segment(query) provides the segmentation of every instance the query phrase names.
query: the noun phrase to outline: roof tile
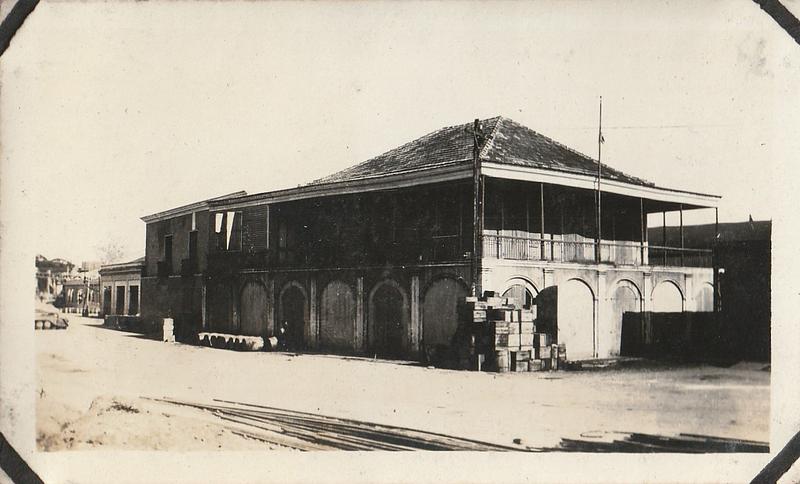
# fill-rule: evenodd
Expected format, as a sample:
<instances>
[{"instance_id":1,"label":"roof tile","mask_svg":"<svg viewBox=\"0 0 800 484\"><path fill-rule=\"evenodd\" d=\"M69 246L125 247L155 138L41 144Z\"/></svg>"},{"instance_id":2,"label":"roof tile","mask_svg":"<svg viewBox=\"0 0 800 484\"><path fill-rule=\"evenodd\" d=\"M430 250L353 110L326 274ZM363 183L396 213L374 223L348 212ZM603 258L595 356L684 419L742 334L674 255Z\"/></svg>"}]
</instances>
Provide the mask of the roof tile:
<instances>
[{"instance_id":1,"label":"roof tile","mask_svg":"<svg viewBox=\"0 0 800 484\"><path fill-rule=\"evenodd\" d=\"M482 130L487 136L481 149L481 159L490 162L588 175L597 175L597 161L550 138L507 118L499 116L481 121ZM451 165L471 160L473 143L471 132L472 122L455 126L445 127L354 166L314 181L310 185L349 181L421 170L438 166ZM627 174L603 164L603 178L644 186L655 186L650 182Z\"/></svg>"}]
</instances>

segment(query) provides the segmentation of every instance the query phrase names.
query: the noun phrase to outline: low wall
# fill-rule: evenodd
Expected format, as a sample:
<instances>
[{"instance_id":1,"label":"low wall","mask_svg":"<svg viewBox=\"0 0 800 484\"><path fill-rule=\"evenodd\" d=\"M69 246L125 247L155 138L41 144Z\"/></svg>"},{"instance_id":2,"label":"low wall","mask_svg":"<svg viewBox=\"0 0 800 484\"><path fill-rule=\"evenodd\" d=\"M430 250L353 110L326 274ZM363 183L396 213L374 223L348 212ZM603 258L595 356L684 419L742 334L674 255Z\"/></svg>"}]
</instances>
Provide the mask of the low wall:
<instances>
[{"instance_id":1,"label":"low wall","mask_svg":"<svg viewBox=\"0 0 800 484\"><path fill-rule=\"evenodd\" d=\"M737 361L743 358L733 343L735 336L723 323L716 313L710 312L647 312L643 313L627 312L623 314L621 354L627 356L644 356L654 358L677 358L695 361L715 361L724 360Z\"/></svg>"},{"instance_id":2,"label":"low wall","mask_svg":"<svg viewBox=\"0 0 800 484\"><path fill-rule=\"evenodd\" d=\"M158 328L150 324L145 323L142 318L137 316L117 315L105 315L103 326L125 331L147 334L152 333Z\"/></svg>"}]
</instances>

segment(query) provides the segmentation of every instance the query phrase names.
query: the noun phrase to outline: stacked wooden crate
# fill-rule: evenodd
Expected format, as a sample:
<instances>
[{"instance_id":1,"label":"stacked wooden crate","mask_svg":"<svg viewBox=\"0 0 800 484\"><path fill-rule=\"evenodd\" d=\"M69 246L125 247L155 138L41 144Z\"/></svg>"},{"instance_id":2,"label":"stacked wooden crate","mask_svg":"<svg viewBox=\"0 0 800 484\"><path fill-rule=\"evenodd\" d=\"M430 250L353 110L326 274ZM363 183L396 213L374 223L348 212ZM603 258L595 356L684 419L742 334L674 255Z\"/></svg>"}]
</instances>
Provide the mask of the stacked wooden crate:
<instances>
[{"instance_id":1,"label":"stacked wooden crate","mask_svg":"<svg viewBox=\"0 0 800 484\"><path fill-rule=\"evenodd\" d=\"M548 369L556 369L557 365L551 364L550 335L536 332L536 306L524 307L519 305L515 299L498 297L494 293L487 291L482 298L474 297L467 297L462 308L458 339L460 343L460 368L474 370L489 369L501 372L516 371L538 371Z\"/></svg>"}]
</instances>

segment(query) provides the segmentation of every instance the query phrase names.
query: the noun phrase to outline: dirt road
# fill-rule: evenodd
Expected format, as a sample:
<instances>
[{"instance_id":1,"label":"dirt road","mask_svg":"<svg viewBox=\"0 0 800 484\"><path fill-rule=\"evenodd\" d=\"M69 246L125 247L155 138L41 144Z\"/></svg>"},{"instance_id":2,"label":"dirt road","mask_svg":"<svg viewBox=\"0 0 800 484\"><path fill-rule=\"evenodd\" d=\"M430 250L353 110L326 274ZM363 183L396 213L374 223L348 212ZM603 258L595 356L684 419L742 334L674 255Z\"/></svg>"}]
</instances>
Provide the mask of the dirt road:
<instances>
[{"instance_id":1,"label":"dirt road","mask_svg":"<svg viewBox=\"0 0 800 484\"><path fill-rule=\"evenodd\" d=\"M705 366L590 372L495 374L431 369L409 364L357 358L277 353L246 353L158 342L138 335L102 328L99 320L72 317L67 331L36 331L39 389L37 424L40 448L50 450L92 448L183 449L296 449L292 439L265 441L248 434L236 423L193 406L174 405L157 399L173 399L204 406L220 405L220 400L270 408L269 423L262 419L260 426L282 425L296 432L314 431L312 425L322 425L331 432L343 431L342 421L354 421L413 431L438 434L452 440L446 445L483 445L524 449L556 447L562 440L607 433L634 432L662 435L688 433L760 441L768 441L769 401L769 373L756 365L721 368ZM366 439L362 426L350 439ZM413 445L413 436L398 445Z\"/></svg>"}]
</instances>

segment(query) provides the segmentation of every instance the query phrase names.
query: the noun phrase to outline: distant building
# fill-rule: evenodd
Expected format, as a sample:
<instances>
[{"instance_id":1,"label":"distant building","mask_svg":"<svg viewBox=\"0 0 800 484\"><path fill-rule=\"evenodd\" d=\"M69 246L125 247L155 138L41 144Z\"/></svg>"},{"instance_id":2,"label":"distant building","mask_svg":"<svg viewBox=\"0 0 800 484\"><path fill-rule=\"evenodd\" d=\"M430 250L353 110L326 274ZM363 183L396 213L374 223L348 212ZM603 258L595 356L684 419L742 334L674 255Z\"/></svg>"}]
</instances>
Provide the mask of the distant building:
<instances>
[{"instance_id":1,"label":"distant building","mask_svg":"<svg viewBox=\"0 0 800 484\"><path fill-rule=\"evenodd\" d=\"M74 264L63 259L55 259L49 260L45 257L37 254L36 259L37 295L48 300L52 300L62 292L62 288L63 282L73 276Z\"/></svg>"},{"instance_id":2,"label":"distant building","mask_svg":"<svg viewBox=\"0 0 800 484\"><path fill-rule=\"evenodd\" d=\"M157 319L172 315L198 330L272 337L280 325L287 323L292 347L420 359L428 349L450 344L458 324L457 303L473 291L491 290L529 304L538 295L553 302L550 313L540 310L540 324L549 325L558 342L566 344L568 357L578 360L619 354L623 313L710 311L709 295L714 293L711 251L653 244L647 237L647 214L717 207L719 197L662 187L603 165L602 207L599 225L596 205L597 161L509 119L498 117L474 123L443 128L350 168L301 187L250 195L236 194L143 217L147 225L143 317Z\"/></svg>"},{"instance_id":3,"label":"distant building","mask_svg":"<svg viewBox=\"0 0 800 484\"><path fill-rule=\"evenodd\" d=\"M144 262L144 256L132 261L121 263L102 265L99 270L100 278L99 284L102 289L100 300L102 315L106 317L111 316L138 316L141 311L141 278Z\"/></svg>"},{"instance_id":4,"label":"distant building","mask_svg":"<svg viewBox=\"0 0 800 484\"><path fill-rule=\"evenodd\" d=\"M99 314L100 306L100 302L99 277L78 277L63 281L62 292L62 297L59 301L64 312L82 314L94 316Z\"/></svg>"}]
</instances>

